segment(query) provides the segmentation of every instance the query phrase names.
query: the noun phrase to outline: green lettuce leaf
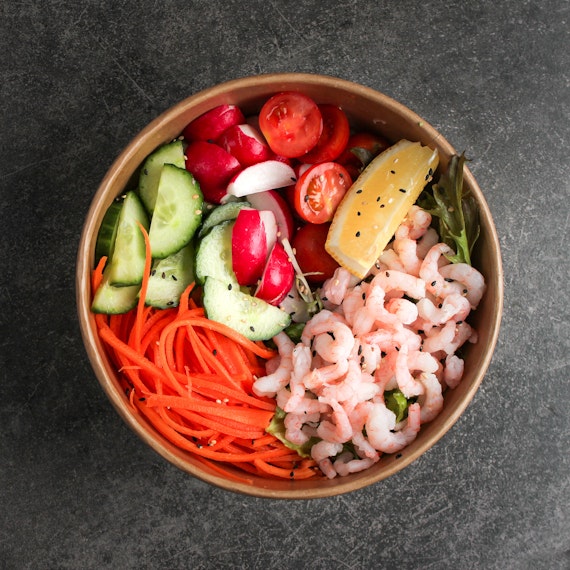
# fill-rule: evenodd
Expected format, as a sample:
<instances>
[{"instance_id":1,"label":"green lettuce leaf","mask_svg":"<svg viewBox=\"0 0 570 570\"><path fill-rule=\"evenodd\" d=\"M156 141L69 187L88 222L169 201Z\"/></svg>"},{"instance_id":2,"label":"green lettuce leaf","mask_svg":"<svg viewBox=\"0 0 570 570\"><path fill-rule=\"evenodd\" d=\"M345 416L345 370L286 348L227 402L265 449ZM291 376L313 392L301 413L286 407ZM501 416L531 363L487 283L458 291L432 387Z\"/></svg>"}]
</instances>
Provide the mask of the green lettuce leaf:
<instances>
[{"instance_id":1,"label":"green lettuce leaf","mask_svg":"<svg viewBox=\"0 0 570 570\"><path fill-rule=\"evenodd\" d=\"M475 199L469 191L464 192L463 183L463 172L466 159L463 153L451 157L447 172L440 177L439 182L423 192L418 201L419 205L434 217L438 218L438 229L441 240L453 249L456 253L447 257L453 263L461 262L471 264L471 256L473 247L479 236L480 231L479 220L479 213Z\"/></svg>"},{"instance_id":2,"label":"green lettuce leaf","mask_svg":"<svg viewBox=\"0 0 570 570\"><path fill-rule=\"evenodd\" d=\"M396 415L396 421L397 423L405 419L407 416L408 405L414 400L408 400L400 390L396 389L384 393L384 399L386 407Z\"/></svg>"}]
</instances>

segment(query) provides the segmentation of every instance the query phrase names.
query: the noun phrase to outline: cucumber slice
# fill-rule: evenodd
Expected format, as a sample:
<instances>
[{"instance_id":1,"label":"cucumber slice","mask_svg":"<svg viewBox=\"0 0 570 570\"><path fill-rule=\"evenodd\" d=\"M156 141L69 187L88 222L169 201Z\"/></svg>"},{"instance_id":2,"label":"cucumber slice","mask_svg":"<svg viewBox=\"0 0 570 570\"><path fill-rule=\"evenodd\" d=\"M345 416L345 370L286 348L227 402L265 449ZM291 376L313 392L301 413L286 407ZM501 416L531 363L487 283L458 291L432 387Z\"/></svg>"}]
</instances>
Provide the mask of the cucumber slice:
<instances>
[{"instance_id":1,"label":"cucumber slice","mask_svg":"<svg viewBox=\"0 0 570 570\"><path fill-rule=\"evenodd\" d=\"M146 304L159 308L165 308L178 306L181 295L186 288L194 279L194 245L192 241L189 244L174 254L163 259L154 261L149 279L145 302Z\"/></svg>"},{"instance_id":2,"label":"cucumber slice","mask_svg":"<svg viewBox=\"0 0 570 570\"><path fill-rule=\"evenodd\" d=\"M202 216L203 196L198 184L189 171L170 164L164 164L158 186L158 193L150 227L149 236L153 258L164 258L178 251L190 242L201 221Z\"/></svg>"},{"instance_id":3,"label":"cucumber slice","mask_svg":"<svg viewBox=\"0 0 570 570\"><path fill-rule=\"evenodd\" d=\"M203 293L203 304L208 318L227 325L251 340L267 340L273 337L289 325L291 321L290 316L282 310L250 295L243 293L235 286L211 277L207 277L204 284Z\"/></svg>"},{"instance_id":4,"label":"cucumber slice","mask_svg":"<svg viewBox=\"0 0 570 570\"><path fill-rule=\"evenodd\" d=\"M105 256L109 259L112 257L117 231L119 224L119 218L123 203L122 201L114 201L107 210L103 218L97 237L95 251L95 266L101 258Z\"/></svg>"},{"instance_id":5,"label":"cucumber slice","mask_svg":"<svg viewBox=\"0 0 570 570\"><path fill-rule=\"evenodd\" d=\"M244 208L252 208L251 204L246 201L242 201L238 202L231 202L215 207L202 223L199 233L199 237L203 237L216 225L228 220L234 220L237 216L240 210Z\"/></svg>"},{"instance_id":6,"label":"cucumber slice","mask_svg":"<svg viewBox=\"0 0 570 570\"><path fill-rule=\"evenodd\" d=\"M148 217L141 202L138 197L133 191L129 191L125 196L119 217L117 230L109 270L109 283L114 286L128 286L140 284L142 281L145 263L145 246L144 237L138 225L139 221L144 228L148 230L149 224Z\"/></svg>"},{"instance_id":7,"label":"cucumber slice","mask_svg":"<svg viewBox=\"0 0 570 570\"><path fill-rule=\"evenodd\" d=\"M94 296L91 309L94 313L113 314L120 314L125 313L134 308L137 304L140 285L118 287L111 285L109 278L109 267L103 273L103 279Z\"/></svg>"},{"instance_id":8,"label":"cucumber slice","mask_svg":"<svg viewBox=\"0 0 570 570\"><path fill-rule=\"evenodd\" d=\"M232 237L233 221L226 221L214 226L211 230L199 243L196 256L196 278L199 283L203 283L206 277L213 277L220 281L237 285L237 280L232 268Z\"/></svg>"},{"instance_id":9,"label":"cucumber slice","mask_svg":"<svg viewBox=\"0 0 570 570\"><path fill-rule=\"evenodd\" d=\"M147 157L142 167L139 178L139 195L148 212L152 214L154 210L158 192L158 187L163 165L167 163L172 164L180 168L184 168L185 164L183 143L180 139L160 147Z\"/></svg>"}]
</instances>

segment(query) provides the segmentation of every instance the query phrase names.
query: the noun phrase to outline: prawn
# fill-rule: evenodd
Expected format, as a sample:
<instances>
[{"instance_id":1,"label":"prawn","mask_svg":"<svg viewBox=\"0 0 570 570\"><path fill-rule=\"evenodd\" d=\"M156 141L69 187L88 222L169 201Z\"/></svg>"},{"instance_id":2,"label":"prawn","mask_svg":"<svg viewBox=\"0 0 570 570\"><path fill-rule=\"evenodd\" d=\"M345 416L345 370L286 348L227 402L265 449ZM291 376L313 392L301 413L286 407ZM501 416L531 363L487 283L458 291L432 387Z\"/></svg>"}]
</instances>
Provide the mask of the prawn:
<instances>
[{"instance_id":1,"label":"prawn","mask_svg":"<svg viewBox=\"0 0 570 570\"><path fill-rule=\"evenodd\" d=\"M333 478L337 475L330 458L336 456L342 452L344 446L340 443L330 442L323 440L313 445L311 449L311 458L316 461L319 467L326 477Z\"/></svg>"},{"instance_id":2,"label":"prawn","mask_svg":"<svg viewBox=\"0 0 570 570\"><path fill-rule=\"evenodd\" d=\"M322 420L317 428L317 436L329 442L344 443L352 439L353 433L353 429L345 409L341 406L339 402L331 398L320 397L319 401L328 405L333 409L329 419Z\"/></svg>"},{"instance_id":3,"label":"prawn","mask_svg":"<svg viewBox=\"0 0 570 570\"><path fill-rule=\"evenodd\" d=\"M358 279L343 267L338 267L331 278L327 279L323 284L321 292L322 299L337 306L341 304L349 288L353 287L358 283Z\"/></svg>"},{"instance_id":4,"label":"prawn","mask_svg":"<svg viewBox=\"0 0 570 570\"><path fill-rule=\"evenodd\" d=\"M456 293L452 293L442 301L441 307L437 307L430 299L426 298L420 299L417 304L418 316L424 323L423 327L427 329L426 324L430 327L443 324L450 320L459 321L466 319L470 312L471 308L470 301L462 295Z\"/></svg>"},{"instance_id":5,"label":"prawn","mask_svg":"<svg viewBox=\"0 0 570 570\"><path fill-rule=\"evenodd\" d=\"M469 301L472 309L476 309L485 291L486 287L484 278L480 272L472 266L466 263L455 263L442 267L440 271L441 276L448 282L453 281L461 291L461 294L465 296Z\"/></svg>"},{"instance_id":6,"label":"prawn","mask_svg":"<svg viewBox=\"0 0 570 570\"><path fill-rule=\"evenodd\" d=\"M464 369L464 361L456 355L448 355L445 360L445 364L443 372L443 380L448 387L453 389L453 388L457 387L463 375Z\"/></svg>"},{"instance_id":7,"label":"prawn","mask_svg":"<svg viewBox=\"0 0 570 570\"><path fill-rule=\"evenodd\" d=\"M386 406L383 402L375 402L367 419L365 426L368 439L370 443L375 449L384 453L394 453L401 450L415 439L420 428L420 406L417 402L410 405L408 409L408 417L405 425L400 431L393 431L396 425L396 415L390 410Z\"/></svg>"},{"instance_id":8,"label":"prawn","mask_svg":"<svg viewBox=\"0 0 570 570\"><path fill-rule=\"evenodd\" d=\"M421 424L432 421L442 410L444 402L442 392L442 387L436 375L432 373L427 373L423 372L419 378L424 387L424 394L420 395L418 399L418 402L420 406L420 422Z\"/></svg>"},{"instance_id":9,"label":"prawn","mask_svg":"<svg viewBox=\"0 0 570 570\"><path fill-rule=\"evenodd\" d=\"M423 280L419 278L401 271L391 270L386 270L376 274L371 283L372 287L376 285L380 286L385 293L391 297L402 297L404 294L413 299L420 299L425 297L426 290L426 286Z\"/></svg>"},{"instance_id":10,"label":"prawn","mask_svg":"<svg viewBox=\"0 0 570 570\"><path fill-rule=\"evenodd\" d=\"M292 355L295 345L285 332L279 332L273 339L278 348L279 352L280 361L277 369L270 374L257 378L253 384L253 390L256 395L263 396L274 397L278 391L289 383L293 368Z\"/></svg>"},{"instance_id":11,"label":"prawn","mask_svg":"<svg viewBox=\"0 0 570 570\"><path fill-rule=\"evenodd\" d=\"M379 460L379 454L372 458L367 457L363 458L355 459L351 453L347 451L348 452L341 453L334 462L333 466L337 474L341 476L344 476L362 471L370 467Z\"/></svg>"},{"instance_id":12,"label":"prawn","mask_svg":"<svg viewBox=\"0 0 570 570\"><path fill-rule=\"evenodd\" d=\"M402 393L408 398L424 393L424 385L413 377L408 366L408 348L405 344L398 352L395 363L395 375L398 386Z\"/></svg>"},{"instance_id":13,"label":"prawn","mask_svg":"<svg viewBox=\"0 0 570 570\"><path fill-rule=\"evenodd\" d=\"M431 214L417 205L413 205L402 222L396 230L395 237L397 239L407 238L412 240L416 240L422 237L426 232L430 226L432 219Z\"/></svg>"}]
</instances>

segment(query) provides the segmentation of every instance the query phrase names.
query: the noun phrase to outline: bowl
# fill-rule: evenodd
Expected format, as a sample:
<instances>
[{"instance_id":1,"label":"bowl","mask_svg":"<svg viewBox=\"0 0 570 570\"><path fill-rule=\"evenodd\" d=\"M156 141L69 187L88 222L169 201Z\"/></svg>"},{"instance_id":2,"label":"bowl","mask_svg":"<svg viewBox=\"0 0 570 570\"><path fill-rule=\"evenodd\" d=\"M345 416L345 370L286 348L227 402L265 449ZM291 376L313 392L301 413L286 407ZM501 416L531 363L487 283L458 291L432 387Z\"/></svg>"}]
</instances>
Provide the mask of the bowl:
<instances>
[{"instance_id":1,"label":"bowl","mask_svg":"<svg viewBox=\"0 0 570 570\"><path fill-rule=\"evenodd\" d=\"M479 206L481 231L474 256L474 264L486 278L487 289L482 301L470 321L477 329L479 336L478 342L468 347L465 356L464 377L458 387L446 393L444 409L434 421L423 425L417 438L398 454L383 455L380 461L367 470L344 477L300 481L276 480L254 477L248 482L238 482L229 473L214 471L187 453L172 445L139 415L132 412L113 367L97 335L94 318L90 310L91 299L90 274L93 267L97 232L107 208L132 180L143 160L160 145L177 137L189 122L211 108L224 103L237 104L247 113L256 111L271 94L287 90L299 90L321 103L332 103L343 107L355 125L379 132L394 142L402 138L419 141L439 150L441 167L445 168L455 151L451 144L431 125L408 108L389 97L370 88L328 75L294 74L270 74L233 80L194 94L167 110L136 135L111 166L95 194L86 217L78 251L76 275L76 296L82 338L95 375L116 411L139 437L166 460L194 477L223 489L252 496L279 499L303 499L327 497L354 491L379 482L407 467L440 440L459 418L474 396L484 377L491 360L499 331L503 302L503 278L501 256L497 234L489 208L482 192L470 171L465 169L464 183L474 195Z\"/></svg>"}]
</instances>

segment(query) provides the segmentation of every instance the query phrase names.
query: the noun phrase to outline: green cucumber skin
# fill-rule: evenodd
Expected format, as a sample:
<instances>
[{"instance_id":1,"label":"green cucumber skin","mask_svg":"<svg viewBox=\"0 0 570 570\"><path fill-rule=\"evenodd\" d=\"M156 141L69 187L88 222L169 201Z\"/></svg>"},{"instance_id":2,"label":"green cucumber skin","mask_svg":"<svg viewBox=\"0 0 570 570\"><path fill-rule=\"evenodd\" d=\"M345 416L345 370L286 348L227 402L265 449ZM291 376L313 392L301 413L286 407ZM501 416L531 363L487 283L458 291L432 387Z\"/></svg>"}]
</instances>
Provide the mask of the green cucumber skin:
<instances>
[{"instance_id":1,"label":"green cucumber skin","mask_svg":"<svg viewBox=\"0 0 570 570\"><path fill-rule=\"evenodd\" d=\"M216 207L203 221L199 231L199 237L201 238L206 236L211 230L215 226L223 222L228 221L235 220L240 210L244 208L252 208L251 204L246 201L230 202Z\"/></svg>"},{"instance_id":2,"label":"green cucumber skin","mask_svg":"<svg viewBox=\"0 0 570 570\"><path fill-rule=\"evenodd\" d=\"M190 243L174 254L166 258L154 261L149 278L145 301L146 304L154 307L163 309L178 306L179 304L181 295L188 286L194 281L195 275L194 269L195 253L195 248L193 242Z\"/></svg>"},{"instance_id":3,"label":"green cucumber skin","mask_svg":"<svg viewBox=\"0 0 570 570\"><path fill-rule=\"evenodd\" d=\"M158 187L163 165L167 163L172 164L180 168L185 168L184 148L182 140L176 140L172 142L162 145L147 157L140 171L138 192L144 205L148 212L152 215L154 210L158 192Z\"/></svg>"},{"instance_id":4,"label":"green cucumber skin","mask_svg":"<svg viewBox=\"0 0 570 570\"><path fill-rule=\"evenodd\" d=\"M112 203L107 210L103 218L96 241L95 254L95 264L96 266L103 257L111 258L113 252L119 221L120 213L124 202L121 200Z\"/></svg>"},{"instance_id":5,"label":"green cucumber skin","mask_svg":"<svg viewBox=\"0 0 570 570\"><path fill-rule=\"evenodd\" d=\"M119 287L111 285L109 278L109 269L104 270L102 281L95 293L92 304L91 309L93 313L112 314L122 314L128 312L137 305L140 286L136 285Z\"/></svg>"},{"instance_id":6,"label":"green cucumber skin","mask_svg":"<svg viewBox=\"0 0 570 570\"><path fill-rule=\"evenodd\" d=\"M148 231L149 221L145 210L140 200L135 192L129 191L125 196L119 217L116 237L114 242L112 254L109 260L109 283L113 286L121 287L138 285L142 282L145 264L145 254L146 250L144 236L140 228L139 223Z\"/></svg>"},{"instance_id":7,"label":"green cucumber skin","mask_svg":"<svg viewBox=\"0 0 570 570\"><path fill-rule=\"evenodd\" d=\"M237 280L232 268L232 248L231 244L233 224L233 221L226 221L214 226L206 236L200 240L197 248L196 259L196 278L199 283L204 283L206 277L213 277L221 281L237 284Z\"/></svg>"},{"instance_id":8,"label":"green cucumber skin","mask_svg":"<svg viewBox=\"0 0 570 570\"><path fill-rule=\"evenodd\" d=\"M163 164L155 207L151 220L149 235L152 257L161 259L175 253L190 242L202 221L203 195L196 180L186 169L170 164Z\"/></svg>"},{"instance_id":9,"label":"green cucumber skin","mask_svg":"<svg viewBox=\"0 0 570 570\"><path fill-rule=\"evenodd\" d=\"M279 308L271 305L264 301L242 292L235 285L224 282L211 277L206 277L203 289L203 303L206 314L209 319L219 322L230 327L249 339L254 341L271 339L290 324L291 320L290 316Z\"/></svg>"}]
</instances>

